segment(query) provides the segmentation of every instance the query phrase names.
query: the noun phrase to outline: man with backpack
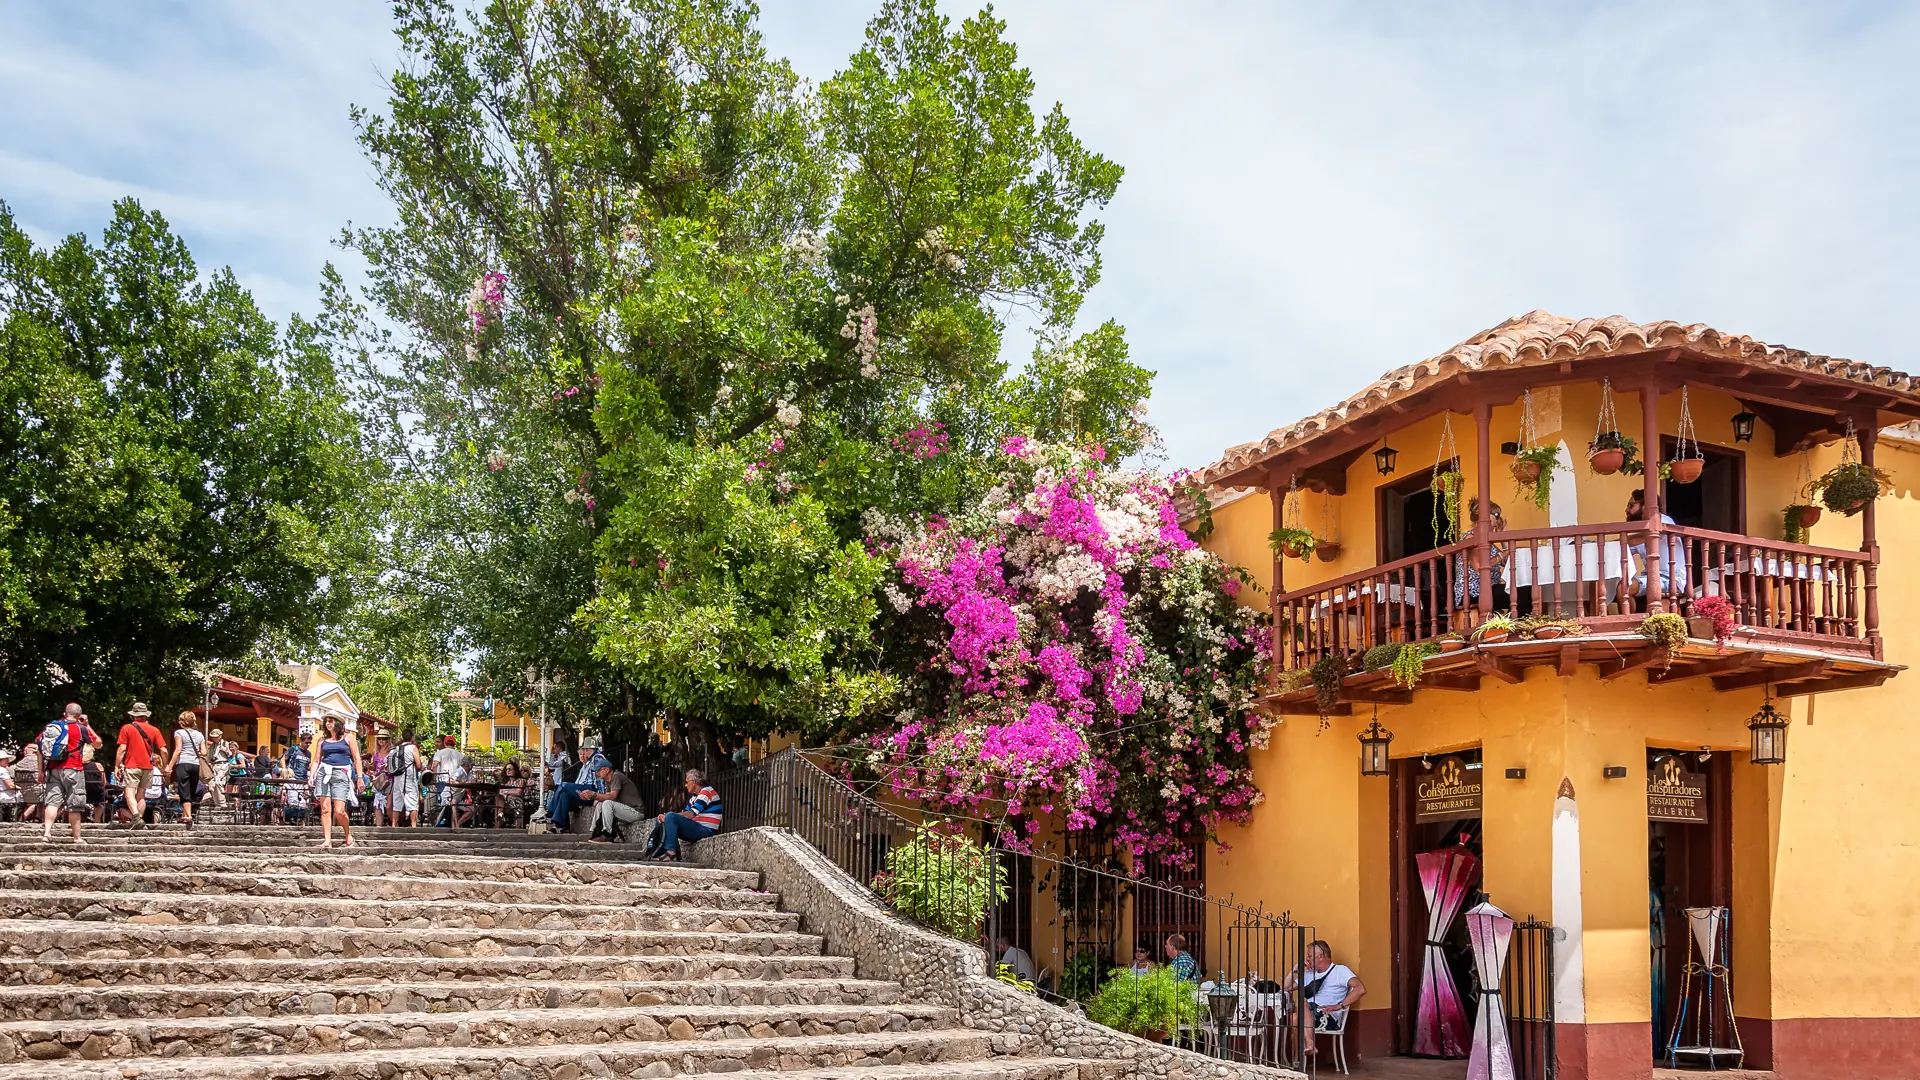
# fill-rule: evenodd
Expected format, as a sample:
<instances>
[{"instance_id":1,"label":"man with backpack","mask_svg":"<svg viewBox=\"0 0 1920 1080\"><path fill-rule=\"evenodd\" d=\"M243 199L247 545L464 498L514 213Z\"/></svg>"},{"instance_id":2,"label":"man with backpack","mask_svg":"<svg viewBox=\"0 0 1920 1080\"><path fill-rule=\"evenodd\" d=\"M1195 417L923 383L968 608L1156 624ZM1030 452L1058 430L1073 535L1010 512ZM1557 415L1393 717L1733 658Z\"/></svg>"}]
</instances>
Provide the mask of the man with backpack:
<instances>
[{"instance_id":1,"label":"man with backpack","mask_svg":"<svg viewBox=\"0 0 1920 1080\"><path fill-rule=\"evenodd\" d=\"M388 807L392 825L399 826L403 816L407 819L406 824L411 827L419 827L421 753L411 732L402 735L401 742L389 751L386 760L387 771L391 777L388 799Z\"/></svg>"},{"instance_id":2,"label":"man with backpack","mask_svg":"<svg viewBox=\"0 0 1920 1080\"><path fill-rule=\"evenodd\" d=\"M145 825L146 793L158 763L166 758L165 739L149 721L151 713L145 703L135 702L128 712L131 721L121 727L118 734L115 770L119 777L133 828L141 828Z\"/></svg>"},{"instance_id":3,"label":"man with backpack","mask_svg":"<svg viewBox=\"0 0 1920 1080\"><path fill-rule=\"evenodd\" d=\"M47 764L43 842L50 842L52 822L63 810L68 815L74 844L86 844L81 835L81 822L88 808L85 778L85 750L87 746L99 747L103 740L90 728L78 702L65 705L63 717L47 725L37 740L43 759Z\"/></svg>"}]
</instances>

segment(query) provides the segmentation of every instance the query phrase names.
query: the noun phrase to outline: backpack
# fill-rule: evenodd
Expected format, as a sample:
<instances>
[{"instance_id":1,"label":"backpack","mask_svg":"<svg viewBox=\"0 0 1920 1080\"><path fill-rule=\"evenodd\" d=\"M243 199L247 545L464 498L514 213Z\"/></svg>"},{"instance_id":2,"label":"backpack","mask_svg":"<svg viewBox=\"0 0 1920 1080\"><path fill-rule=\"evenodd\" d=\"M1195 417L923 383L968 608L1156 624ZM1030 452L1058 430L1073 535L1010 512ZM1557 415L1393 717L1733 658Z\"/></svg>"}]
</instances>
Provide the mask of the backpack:
<instances>
[{"instance_id":1,"label":"backpack","mask_svg":"<svg viewBox=\"0 0 1920 1080\"><path fill-rule=\"evenodd\" d=\"M386 759L386 771L391 776L403 776L407 770L406 750L410 744L403 743L390 749Z\"/></svg>"},{"instance_id":2,"label":"backpack","mask_svg":"<svg viewBox=\"0 0 1920 1080\"><path fill-rule=\"evenodd\" d=\"M62 720L49 725L50 728L57 728L57 732L50 743L44 730L41 737L42 757L45 769L55 768L68 756L73 723Z\"/></svg>"},{"instance_id":3,"label":"backpack","mask_svg":"<svg viewBox=\"0 0 1920 1080\"><path fill-rule=\"evenodd\" d=\"M296 744L288 749L287 764L295 780L304 781L308 779L309 767L309 759L305 752Z\"/></svg>"}]
</instances>

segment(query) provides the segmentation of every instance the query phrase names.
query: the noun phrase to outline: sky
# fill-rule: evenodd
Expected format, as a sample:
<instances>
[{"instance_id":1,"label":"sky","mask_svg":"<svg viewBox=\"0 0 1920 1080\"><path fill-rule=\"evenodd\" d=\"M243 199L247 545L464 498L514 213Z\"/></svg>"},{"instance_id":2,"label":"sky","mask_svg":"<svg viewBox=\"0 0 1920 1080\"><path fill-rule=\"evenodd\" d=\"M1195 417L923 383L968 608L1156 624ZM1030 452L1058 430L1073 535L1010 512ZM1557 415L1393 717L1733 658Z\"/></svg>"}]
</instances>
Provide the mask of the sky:
<instances>
[{"instance_id":1,"label":"sky","mask_svg":"<svg viewBox=\"0 0 1920 1080\"><path fill-rule=\"evenodd\" d=\"M1165 433L1168 465L1193 468L1504 319L1540 307L1565 315L1697 322L1806 350L1916 370L1903 323L1920 264L1920 5L1825 3L1317 3L1018 0L996 8L1035 79L1041 109L1058 100L1085 144L1127 168L1118 196L1105 211L1104 277L1082 312L1087 327L1110 317L1125 325L1135 360L1158 372L1148 417ZM230 266L274 318L315 311L322 263L352 261L331 244L345 224L383 222L387 208L355 140L349 108L380 105L395 56L386 5L368 0L268 5L242 0L154 0L137 4L0 1L0 197L38 241L102 227L116 198L131 194L170 219L205 267ZM819 81L855 48L876 0L768 0L760 20L770 48ZM975 8L942 2L958 18Z\"/></svg>"}]
</instances>

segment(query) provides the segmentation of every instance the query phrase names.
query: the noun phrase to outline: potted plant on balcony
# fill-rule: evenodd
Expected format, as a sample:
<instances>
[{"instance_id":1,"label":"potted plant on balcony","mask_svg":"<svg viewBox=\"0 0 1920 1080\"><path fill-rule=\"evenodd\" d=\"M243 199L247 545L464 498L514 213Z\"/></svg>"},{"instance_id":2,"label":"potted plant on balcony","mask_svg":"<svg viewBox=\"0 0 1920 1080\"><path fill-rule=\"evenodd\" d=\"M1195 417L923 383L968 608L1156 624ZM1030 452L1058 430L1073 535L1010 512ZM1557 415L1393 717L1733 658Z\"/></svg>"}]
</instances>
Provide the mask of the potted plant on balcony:
<instances>
[{"instance_id":1,"label":"potted plant on balcony","mask_svg":"<svg viewBox=\"0 0 1920 1080\"><path fill-rule=\"evenodd\" d=\"M1587 632L1587 626L1573 618L1549 616L1529 616L1514 621L1513 632L1522 639L1546 640L1569 636L1577 636Z\"/></svg>"},{"instance_id":2,"label":"potted plant on balcony","mask_svg":"<svg viewBox=\"0 0 1920 1080\"><path fill-rule=\"evenodd\" d=\"M1609 379L1603 379L1600 408L1594 437L1588 445L1590 467L1596 474L1609 475L1625 470L1631 471L1639 467L1637 444L1618 430L1618 423Z\"/></svg>"},{"instance_id":3,"label":"potted plant on balcony","mask_svg":"<svg viewBox=\"0 0 1920 1080\"><path fill-rule=\"evenodd\" d=\"M1785 507L1783 511L1783 540L1789 543L1802 544L1807 543L1810 527L1820 519L1822 512L1821 507L1804 503L1794 503Z\"/></svg>"},{"instance_id":4,"label":"potted plant on balcony","mask_svg":"<svg viewBox=\"0 0 1920 1080\"><path fill-rule=\"evenodd\" d=\"M1689 484L1697 481L1704 470L1705 459L1699 447L1695 425L1691 414L1687 387L1682 385L1680 411L1675 441L1674 457L1661 465L1661 477L1680 484Z\"/></svg>"},{"instance_id":5,"label":"potted plant on balcony","mask_svg":"<svg viewBox=\"0 0 1920 1080\"><path fill-rule=\"evenodd\" d=\"M1403 645L1392 659L1390 667L1394 682L1407 689L1413 689L1423 676L1425 662L1442 651L1439 645L1431 642L1416 642Z\"/></svg>"},{"instance_id":6,"label":"potted plant on balcony","mask_svg":"<svg viewBox=\"0 0 1920 1080\"><path fill-rule=\"evenodd\" d=\"M1315 691L1316 706L1322 719L1332 713L1339 703L1339 695L1346 672L1345 658L1337 654L1329 654L1316 661L1310 669L1311 678Z\"/></svg>"},{"instance_id":7,"label":"potted plant on balcony","mask_svg":"<svg viewBox=\"0 0 1920 1080\"><path fill-rule=\"evenodd\" d=\"M1870 503L1892 488L1892 478L1886 471L1868 466L1856 460L1846 460L1812 482L1810 493L1828 508L1847 516L1856 515Z\"/></svg>"},{"instance_id":8,"label":"potted plant on balcony","mask_svg":"<svg viewBox=\"0 0 1920 1080\"><path fill-rule=\"evenodd\" d=\"M1530 389L1523 391L1518 446L1511 469L1519 496L1532 502L1542 512L1549 508L1552 475L1559 463L1558 445L1540 445L1534 423Z\"/></svg>"},{"instance_id":9,"label":"potted plant on balcony","mask_svg":"<svg viewBox=\"0 0 1920 1080\"><path fill-rule=\"evenodd\" d=\"M1506 640L1513 633L1514 625L1512 617L1504 612L1496 612L1488 616L1473 632L1473 638L1477 644L1492 644Z\"/></svg>"},{"instance_id":10,"label":"potted plant on balcony","mask_svg":"<svg viewBox=\"0 0 1920 1080\"><path fill-rule=\"evenodd\" d=\"M1725 596L1714 595L1699 598L1689 603L1688 632L1692 638L1711 638L1722 650L1730 640L1735 630L1734 607Z\"/></svg>"},{"instance_id":11,"label":"potted plant on balcony","mask_svg":"<svg viewBox=\"0 0 1920 1080\"><path fill-rule=\"evenodd\" d=\"M1647 616L1639 627L1640 633L1652 640L1655 644L1671 651L1685 645L1689 636L1687 620L1678 614L1670 612L1663 612Z\"/></svg>"},{"instance_id":12,"label":"potted plant on balcony","mask_svg":"<svg viewBox=\"0 0 1920 1080\"><path fill-rule=\"evenodd\" d=\"M1297 527L1284 526L1270 533L1269 542L1272 549L1283 557L1296 558L1306 561L1311 558L1317 545L1317 541L1311 530Z\"/></svg>"}]
</instances>

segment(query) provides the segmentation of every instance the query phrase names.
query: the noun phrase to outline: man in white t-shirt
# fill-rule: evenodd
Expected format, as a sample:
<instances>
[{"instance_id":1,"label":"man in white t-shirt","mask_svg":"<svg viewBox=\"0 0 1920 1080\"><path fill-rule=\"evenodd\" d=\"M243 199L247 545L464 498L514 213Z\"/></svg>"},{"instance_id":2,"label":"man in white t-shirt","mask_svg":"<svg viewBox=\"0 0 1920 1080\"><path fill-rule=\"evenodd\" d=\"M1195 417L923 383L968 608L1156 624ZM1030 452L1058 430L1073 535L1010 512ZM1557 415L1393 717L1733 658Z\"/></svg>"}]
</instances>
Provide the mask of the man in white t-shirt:
<instances>
[{"instance_id":1,"label":"man in white t-shirt","mask_svg":"<svg viewBox=\"0 0 1920 1080\"><path fill-rule=\"evenodd\" d=\"M1007 966L1020 978L1030 981L1034 981L1036 971L1032 958L1026 951L1013 945L1007 937L1001 936L995 939L995 953L998 958L998 963Z\"/></svg>"},{"instance_id":2,"label":"man in white t-shirt","mask_svg":"<svg viewBox=\"0 0 1920 1080\"><path fill-rule=\"evenodd\" d=\"M449 780L460 780L459 773L463 755L453 736L444 736L441 747L432 755L431 764L435 775L436 813L434 824L439 824L443 812L451 816L453 797L460 789L449 790L446 785Z\"/></svg>"},{"instance_id":3,"label":"man in white t-shirt","mask_svg":"<svg viewBox=\"0 0 1920 1080\"><path fill-rule=\"evenodd\" d=\"M1337 1016L1353 1006L1367 993L1364 984L1350 968L1333 962L1329 944L1323 940L1314 940L1308 947L1304 987L1308 1008L1313 1018L1315 1030L1324 1030ZM1284 986L1288 990L1293 990L1295 978L1289 975Z\"/></svg>"}]
</instances>

